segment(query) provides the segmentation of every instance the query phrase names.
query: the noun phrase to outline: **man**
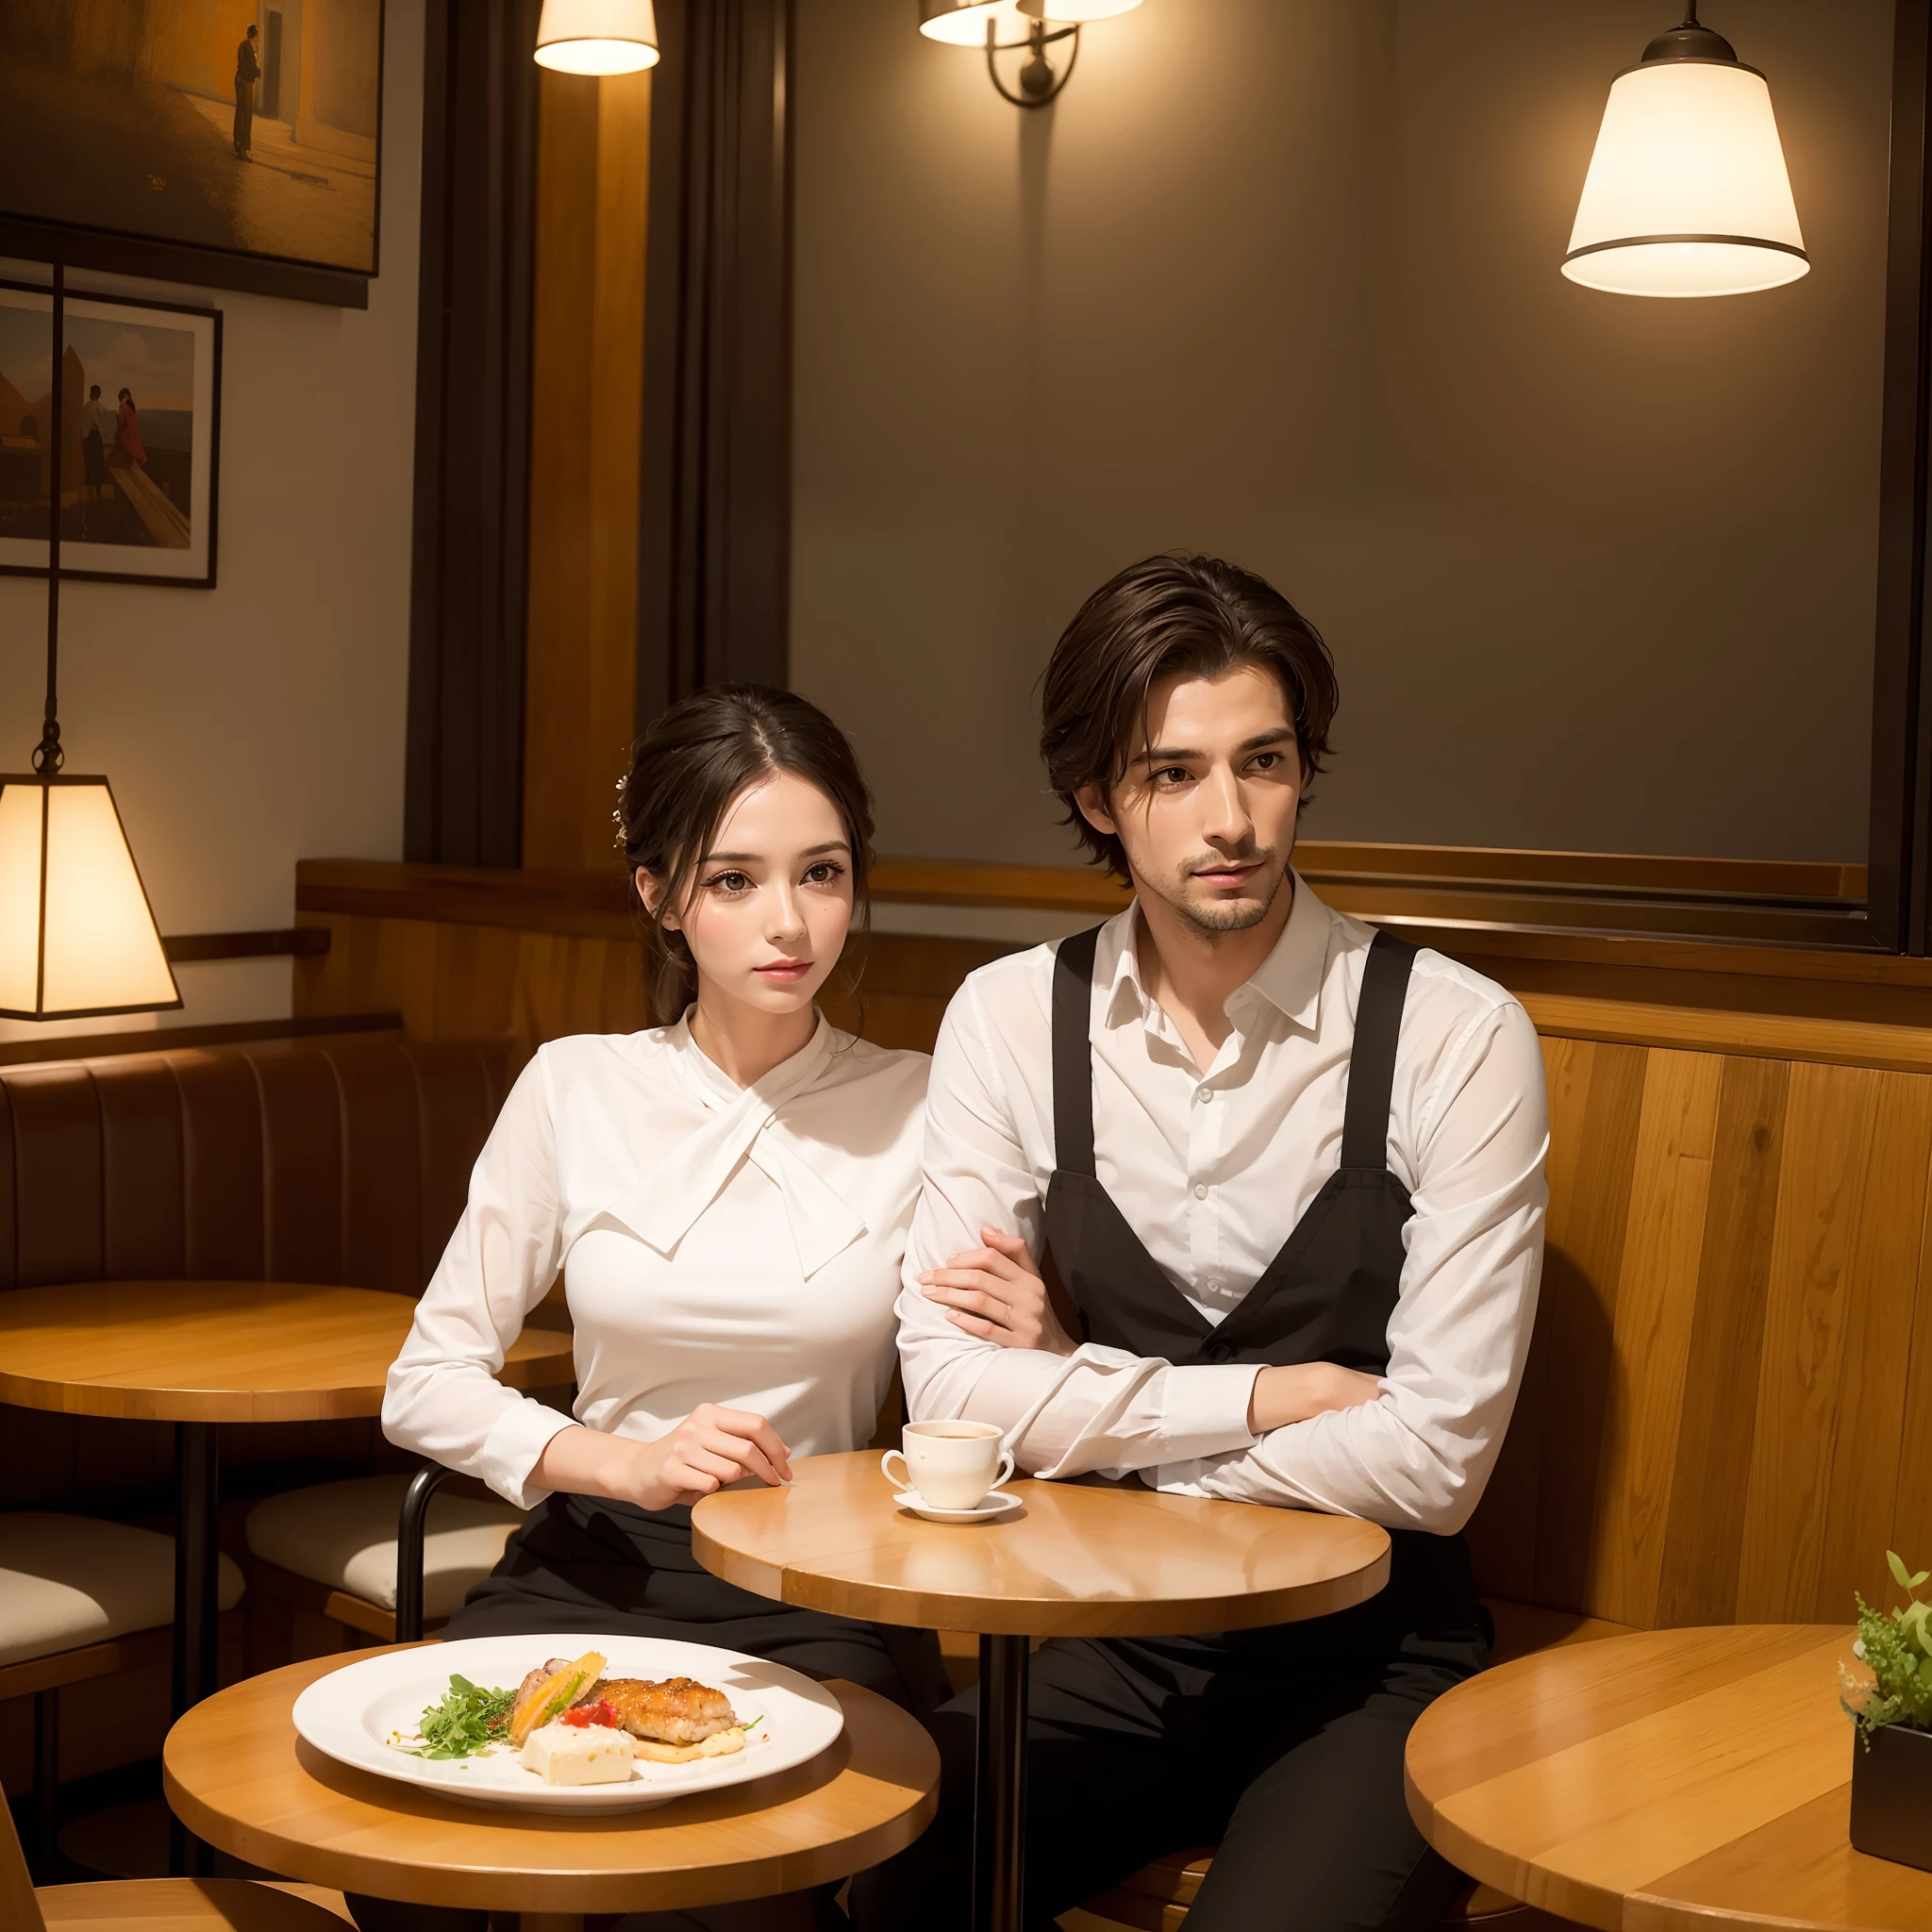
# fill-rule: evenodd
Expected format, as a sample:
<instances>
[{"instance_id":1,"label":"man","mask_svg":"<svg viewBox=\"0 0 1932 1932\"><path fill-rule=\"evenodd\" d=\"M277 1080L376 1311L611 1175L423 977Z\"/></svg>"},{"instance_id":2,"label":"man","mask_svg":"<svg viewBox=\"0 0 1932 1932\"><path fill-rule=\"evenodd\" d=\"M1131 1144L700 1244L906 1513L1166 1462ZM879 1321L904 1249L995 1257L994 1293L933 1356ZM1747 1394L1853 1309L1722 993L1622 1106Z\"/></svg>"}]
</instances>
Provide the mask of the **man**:
<instances>
[{"instance_id":1,"label":"man","mask_svg":"<svg viewBox=\"0 0 1932 1932\"><path fill-rule=\"evenodd\" d=\"M101 401L101 387L93 384L80 409L84 482L90 499L97 499L105 483L105 454L109 433L105 426L111 420Z\"/></svg>"},{"instance_id":2,"label":"man","mask_svg":"<svg viewBox=\"0 0 1932 1932\"><path fill-rule=\"evenodd\" d=\"M947 1011L933 1062L921 1203L907 1257L900 1345L910 1414L996 1422L1024 1471L1274 1507L1353 1513L1388 1525L1395 1542L1389 1587L1356 1610L1274 1629L1179 1639L1052 1641L1034 1656L1030 1683L1026 1924L1038 1927L1167 1850L1220 1843L1189 1932L1434 1926L1457 1880L1409 1822L1402 1791L1404 1740L1426 1703L1488 1662L1488 1628L1459 1535L1496 1459L1529 1339L1541 1265L1547 1127L1539 1043L1523 1009L1496 985L1329 910L1290 868L1299 808L1325 754L1338 688L1316 630L1261 579L1212 558L1158 557L1126 570L1091 597L1057 645L1045 678L1041 746L1048 773L1089 852L1133 883L1136 905L1094 932L1001 960L971 975ZM941 1816L923 1840L855 1885L853 1916L866 1929L965 1923L974 1703L969 1692L935 1720L945 1769ZM1044 1255L1067 1302L1063 1321L1031 1257Z\"/></svg>"},{"instance_id":3,"label":"man","mask_svg":"<svg viewBox=\"0 0 1932 1932\"><path fill-rule=\"evenodd\" d=\"M236 108L233 129L233 148L238 158L252 159L252 127L255 88L261 75L257 51L258 26L251 24L238 47L235 84Z\"/></svg>"}]
</instances>

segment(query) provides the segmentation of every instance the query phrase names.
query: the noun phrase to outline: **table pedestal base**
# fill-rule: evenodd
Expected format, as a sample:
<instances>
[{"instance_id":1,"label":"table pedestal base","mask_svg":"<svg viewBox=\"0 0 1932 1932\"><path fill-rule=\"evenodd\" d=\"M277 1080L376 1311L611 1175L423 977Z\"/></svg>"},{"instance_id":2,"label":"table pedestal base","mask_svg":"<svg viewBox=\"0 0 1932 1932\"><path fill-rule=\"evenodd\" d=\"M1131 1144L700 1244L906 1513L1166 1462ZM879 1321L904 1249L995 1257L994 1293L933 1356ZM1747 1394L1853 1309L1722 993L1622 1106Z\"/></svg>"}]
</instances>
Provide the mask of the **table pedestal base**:
<instances>
[{"instance_id":1,"label":"table pedestal base","mask_svg":"<svg viewBox=\"0 0 1932 1932\"><path fill-rule=\"evenodd\" d=\"M219 1447L215 1424L192 1422L175 1424L176 1520L175 1524L172 1711L176 1718L216 1690L218 1665L219 1524ZM208 1876L212 1873L211 1853L176 1822L171 1830L170 1871L175 1875Z\"/></svg>"},{"instance_id":2,"label":"table pedestal base","mask_svg":"<svg viewBox=\"0 0 1932 1932\"><path fill-rule=\"evenodd\" d=\"M1024 1911L1027 1721L1026 1710L1030 1645L1025 1636L981 1635L976 1740L976 1785L974 1833L974 1932L1021 1932Z\"/></svg>"}]
</instances>

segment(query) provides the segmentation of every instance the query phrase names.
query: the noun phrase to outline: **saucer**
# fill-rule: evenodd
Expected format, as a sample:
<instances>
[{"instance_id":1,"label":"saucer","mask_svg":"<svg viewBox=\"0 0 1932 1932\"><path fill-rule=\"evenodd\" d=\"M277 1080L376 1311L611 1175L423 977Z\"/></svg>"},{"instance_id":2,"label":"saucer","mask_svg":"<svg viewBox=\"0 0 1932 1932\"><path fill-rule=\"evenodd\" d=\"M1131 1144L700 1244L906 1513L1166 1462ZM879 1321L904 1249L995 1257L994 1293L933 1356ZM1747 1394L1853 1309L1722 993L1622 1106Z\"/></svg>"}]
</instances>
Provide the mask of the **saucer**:
<instances>
[{"instance_id":1,"label":"saucer","mask_svg":"<svg viewBox=\"0 0 1932 1932\"><path fill-rule=\"evenodd\" d=\"M895 1493L893 1501L901 1507L929 1521L944 1524L967 1524L993 1519L1021 1507L1022 1499L1007 1491L993 1490L979 1506L965 1509L945 1509L927 1504L917 1491L908 1490Z\"/></svg>"}]
</instances>

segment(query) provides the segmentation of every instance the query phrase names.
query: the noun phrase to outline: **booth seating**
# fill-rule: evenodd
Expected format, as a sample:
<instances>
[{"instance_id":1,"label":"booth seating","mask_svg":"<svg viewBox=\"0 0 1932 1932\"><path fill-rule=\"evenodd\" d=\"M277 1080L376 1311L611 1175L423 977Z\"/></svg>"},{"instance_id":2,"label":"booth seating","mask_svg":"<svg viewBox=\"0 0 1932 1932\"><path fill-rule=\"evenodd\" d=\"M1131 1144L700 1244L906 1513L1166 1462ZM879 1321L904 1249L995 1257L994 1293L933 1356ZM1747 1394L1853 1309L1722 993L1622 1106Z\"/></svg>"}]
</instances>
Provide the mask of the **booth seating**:
<instances>
[{"instance_id":1,"label":"booth seating","mask_svg":"<svg viewBox=\"0 0 1932 1932\"><path fill-rule=\"evenodd\" d=\"M1835 1040L1808 1043L1794 1024L1766 1030L1751 1051L1691 1051L1619 1042L1630 1018L1611 1001L1526 1002L1542 1033L1552 1119L1548 1245L1539 1318L1522 1394L1500 1461L1469 1530L1477 1576L1498 1624L1498 1660L1551 1645L1648 1628L1735 1623L1853 1623L1855 1589L1874 1602L1896 1602L1884 1564L1890 1547L1919 1568L1932 1562L1932 1266L1926 1214L1932 1160L1932 1075L1910 1068L1830 1063ZM1160 1860L1090 1903L1090 1912L1149 1932L1177 1932L1212 1852L1207 1847ZM1475 1887L1460 1911L1507 1932L1561 1924ZM1750 1020L1725 1016L1733 1034L1748 1034Z\"/></svg>"},{"instance_id":2,"label":"booth seating","mask_svg":"<svg viewBox=\"0 0 1932 1932\"><path fill-rule=\"evenodd\" d=\"M336 1283L417 1295L465 1203L469 1174L505 1092L505 1054L496 1044L347 1036L225 1049L135 1052L86 1060L0 1066L0 1291L103 1279L270 1279ZM172 1493L174 1434L169 1424L47 1414L0 1405L0 1458L13 1508L135 1516L167 1508ZM383 1442L374 1420L225 1426L220 1439L225 1493L232 1498L283 1484L305 1463L330 1476L408 1470L412 1460ZM130 1637L91 1645L108 1674L167 1658L166 1630L146 1645ZM0 1703L42 1689L0 1668ZM161 1586L147 1624L168 1624L170 1590ZM158 1737L126 1740L130 1757L157 1749ZM374 1516L365 1546L385 1533ZM155 1574L172 1578L171 1557Z\"/></svg>"},{"instance_id":3,"label":"booth seating","mask_svg":"<svg viewBox=\"0 0 1932 1932\"><path fill-rule=\"evenodd\" d=\"M388 1643L397 1637L399 1519L408 1476L384 1474L317 1485L278 1494L256 1506L246 1521L246 1536L256 1587L353 1632ZM523 1520L523 1512L477 1488L475 1494L454 1493L445 1483L430 1502L424 1543L422 1600L425 1632L441 1626L460 1605L468 1590L494 1568L509 1535Z\"/></svg>"},{"instance_id":4,"label":"booth seating","mask_svg":"<svg viewBox=\"0 0 1932 1932\"><path fill-rule=\"evenodd\" d=\"M0 1700L33 1696L37 1827L42 1856L52 1849L58 1777L59 1696L63 1687L168 1658L172 1634L175 1539L120 1523L54 1511L0 1514ZM222 1557L217 1604L224 1613L235 1610L244 1591L244 1578L233 1559Z\"/></svg>"}]
</instances>

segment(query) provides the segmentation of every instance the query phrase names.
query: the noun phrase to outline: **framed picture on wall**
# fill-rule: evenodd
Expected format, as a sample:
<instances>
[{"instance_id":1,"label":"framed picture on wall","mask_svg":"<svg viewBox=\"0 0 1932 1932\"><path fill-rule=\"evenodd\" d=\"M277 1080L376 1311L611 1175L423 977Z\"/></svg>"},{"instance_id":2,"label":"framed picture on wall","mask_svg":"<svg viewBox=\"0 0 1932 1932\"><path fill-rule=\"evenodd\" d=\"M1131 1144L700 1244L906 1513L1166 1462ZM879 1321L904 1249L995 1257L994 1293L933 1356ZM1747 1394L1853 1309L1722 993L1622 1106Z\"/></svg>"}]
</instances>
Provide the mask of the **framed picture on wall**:
<instances>
[{"instance_id":1,"label":"framed picture on wall","mask_svg":"<svg viewBox=\"0 0 1932 1932\"><path fill-rule=\"evenodd\" d=\"M0 8L0 221L177 245L270 263L291 263L367 276L376 273L383 0L7 0ZM152 275L151 257L106 259L97 247L81 258L90 266Z\"/></svg>"},{"instance_id":2,"label":"framed picture on wall","mask_svg":"<svg viewBox=\"0 0 1932 1932\"><path fill-rule=\"evenodd\" d=\"M208 588L215 584L222 319L219 311L70 292L64 298L58 465L55 464L53 300L48 289L0 281L0 573L42 575L49 566L49 496L58 469L62 576Z\"/></svg>"}]
</instances>

